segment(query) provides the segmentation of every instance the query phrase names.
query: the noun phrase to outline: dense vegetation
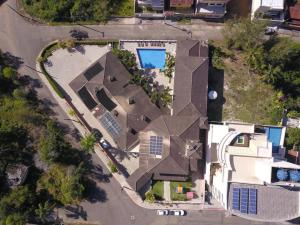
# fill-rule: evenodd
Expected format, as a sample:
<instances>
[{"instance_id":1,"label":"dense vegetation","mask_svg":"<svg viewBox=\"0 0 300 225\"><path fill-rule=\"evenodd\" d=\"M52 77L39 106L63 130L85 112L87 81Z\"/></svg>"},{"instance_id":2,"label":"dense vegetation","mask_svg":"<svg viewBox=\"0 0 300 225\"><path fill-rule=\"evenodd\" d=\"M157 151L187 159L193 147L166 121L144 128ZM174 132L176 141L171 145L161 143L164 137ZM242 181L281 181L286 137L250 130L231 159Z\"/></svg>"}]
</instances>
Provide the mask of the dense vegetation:
<instances>
[{"instance_id":1,"label":"dense vegetation","mask_svg":"<svg viewBox=\"0 0 300 225\"><path fill-rule=\"evenodd\" d=\"M72 147L70 143L66 140L59 124L51 119L47 113L50 110L45 110L44 105L37 98L35 92L30 85L32 81L29 77L20 76L15 69L9 66L7 61L0 53L0 63L1 67L0 76L0 184L0 224L7 225L22 225L28 222L33 222L39 224L46 224L48 217L56 205L60 205L77 203L82 199L87 181L85 170L86 154ZM8 168L12 166L17 167L21 164L29 167L29 172L24 184L15 188L11 187L8 182L7 175ZM38 158L38 164L35 163Z\"/></svg>"},{"instance_id":2,"label":"dense vegetation","mask_svg":"<svg viewBox=\"0 0 300 225\"><path fill-rule=\"evenodd\" d=\"M25 10L30 14L43 20L53 22L63 22L84 21L88 21L103 22L107 21L108 17L112 15L125 16L132 16L134 13L134 0L62 0L58 1L54 0L22 0Z\"/></svg>"},{"instance_id":3,"label":"dense vegetation","mask_svg":"<svg viewBox=\"0 0 300 225\"><path fill-rule=\"evenodd\" d=\"M260 121L276 124L280 122L284 110L288 110L288 115L300 116L300 43L296 42L289 38L284 37L280 37L275 34L267 37L264 34L266 26L264 21L257 20L252 21L249 19L235 19L226 23L224 30L224 41L218 46L213 48L212 61L213 66L217 68L227 70L226 65L239 60L247 69L250 76L254 77L255 81L259 83L260 88L264 87L268 89L268 85L273 88L263 96L256 96L256 101L259 102L259 99L272 99L272 102L266 107L261 105L259 109L265 111L265 118ZM299 138L295 137L300 132L287 130L293 138L289 138L289 143L293 142L296 143ZM247 101L246 98L239 101ZM240 74L241 80L244 75ZM255 121L246 121L249 122L257 122Z\"/></svg>"}]
</instances>

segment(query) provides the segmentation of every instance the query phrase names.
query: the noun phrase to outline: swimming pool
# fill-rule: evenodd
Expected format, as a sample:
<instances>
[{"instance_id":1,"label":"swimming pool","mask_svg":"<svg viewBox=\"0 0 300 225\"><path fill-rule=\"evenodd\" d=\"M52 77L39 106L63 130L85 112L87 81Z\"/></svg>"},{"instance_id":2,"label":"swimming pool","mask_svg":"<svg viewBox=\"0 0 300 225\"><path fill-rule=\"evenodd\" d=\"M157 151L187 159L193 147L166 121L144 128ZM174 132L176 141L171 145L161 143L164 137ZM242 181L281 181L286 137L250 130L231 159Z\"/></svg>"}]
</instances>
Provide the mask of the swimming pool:
<instances>
[{"instance_id":1,"label":"swimming pool","mask_svg":"<svg viewBox=\"0 0 300 225\"><path fill-rule=\"evenodd\" d=\"M274 153L278 153L280 145L281 138L282 128L278 127L265 127L266 133L267 133L268 141L272 142L272 152Z\"/></svg>"},{"instance_id":2,"label":"swimming pool","mask_svg":"<svg viewBox=\"0 0 300 225\"><path fill-rule=\"evenodd\" d=\"M163 69L165 65L166 55L166 50L164 49L137 49L137 51L141 67L141 68L156 69Z\"/></svg>"}]
</instances>

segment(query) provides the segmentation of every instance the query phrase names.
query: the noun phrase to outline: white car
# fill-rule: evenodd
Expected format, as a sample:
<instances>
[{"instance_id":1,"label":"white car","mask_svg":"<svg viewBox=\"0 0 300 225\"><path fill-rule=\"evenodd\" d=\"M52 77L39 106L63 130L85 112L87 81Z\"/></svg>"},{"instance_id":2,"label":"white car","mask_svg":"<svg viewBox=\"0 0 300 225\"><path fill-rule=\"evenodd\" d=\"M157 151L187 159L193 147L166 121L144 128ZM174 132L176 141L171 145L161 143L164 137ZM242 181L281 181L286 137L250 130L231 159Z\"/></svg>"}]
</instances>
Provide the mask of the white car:
<instances>
[{"instance_id":1,"label":"white car","mask_svg":"<svg viewBox=\"0 0 300 225\"><path fill-rule=\"evenodd\" d=\"M157 215L162 216L169 215L169 211L167 210L157 210Z\"/></svg>"},{"instance_id":2,"label":"white car","mask_svg":"<svg viewBox=\"0 0 300 225\"><path fill-rule=\"evenodd\" d=\"M267 26L265 30L265 34L268 35L274 34L278 32L279 29L278 26Z\"/></svg>"},{"instance_id":3,"label":"white car","mask_svg":"<svg viewBox=\"0 0 300 225\"><path fill-rule=\"evenodd\" d=\"M184 216L185 215L185 211L183 210L170 210L170 215L179 216Z\"/></svg>"},{"instance_id":4,"label":"white car","mask_svg":"<svg viewBox=\"0 0 300 225\"><path fill-rule=\"evenodd\" d=\"M100 144L103 149L107 149L111 147L111 146L108 141L104 140L106 139L101 138L99 142L100 142Z\"/></svg>"}]
</instances>

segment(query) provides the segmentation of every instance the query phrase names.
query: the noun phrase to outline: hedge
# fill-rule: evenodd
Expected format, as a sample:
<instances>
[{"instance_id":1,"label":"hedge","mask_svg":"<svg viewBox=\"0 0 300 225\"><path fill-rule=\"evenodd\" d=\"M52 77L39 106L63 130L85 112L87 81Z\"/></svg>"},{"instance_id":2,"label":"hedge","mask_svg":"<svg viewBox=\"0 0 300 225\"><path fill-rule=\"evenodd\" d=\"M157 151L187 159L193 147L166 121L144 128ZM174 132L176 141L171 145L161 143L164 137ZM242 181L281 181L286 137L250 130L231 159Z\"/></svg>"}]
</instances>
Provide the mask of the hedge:
<instances>
[{"instance_id":1,"label":"hedge","mask_svg":"<svg viewBox=\"0 0 300 225\"><path fill-rule=\"evenodd\" d=\"M47 72L44 67L44 66L43 62L40 62L40 67L42 71L42 72L46 77L48 81L54 90L58 95L59 97L64 98L64 94L61 88L58 84Z\"/></svg>"}]
</instances>

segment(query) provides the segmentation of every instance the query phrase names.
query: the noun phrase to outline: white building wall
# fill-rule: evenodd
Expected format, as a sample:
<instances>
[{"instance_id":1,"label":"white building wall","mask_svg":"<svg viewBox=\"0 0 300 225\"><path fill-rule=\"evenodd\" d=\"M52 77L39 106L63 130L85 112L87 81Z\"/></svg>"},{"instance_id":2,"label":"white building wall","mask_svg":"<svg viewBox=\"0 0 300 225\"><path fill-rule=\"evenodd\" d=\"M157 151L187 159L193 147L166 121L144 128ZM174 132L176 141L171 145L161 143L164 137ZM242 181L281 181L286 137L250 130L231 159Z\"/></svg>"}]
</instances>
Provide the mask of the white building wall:
<instances>
[{"instance_id":1,"label":"white building wall","mask_svg":"<svg viewBox=\"0 0 300 225\"><path fill-rule=\"evenodd\" d=\"M228 171L225 167L224 171L219 171L213 176L212 193L213 197L219 201L223 207L227 210L228 206L227 207L227 202L228 184Z\"/></svg>"},{"instance_id":2,"label":"white building wall","mask_svg":"<svg viewBox=\"0 0 300 225\"><path fill-rule=\"evenodd\" d=\"M255 176L260 180L264 182L271 183L271 173L272 167L270 165L270 161L271 163L272 159L266 159L264 160L257 160L255 164Z\"/></svg>"}]
</instances>

